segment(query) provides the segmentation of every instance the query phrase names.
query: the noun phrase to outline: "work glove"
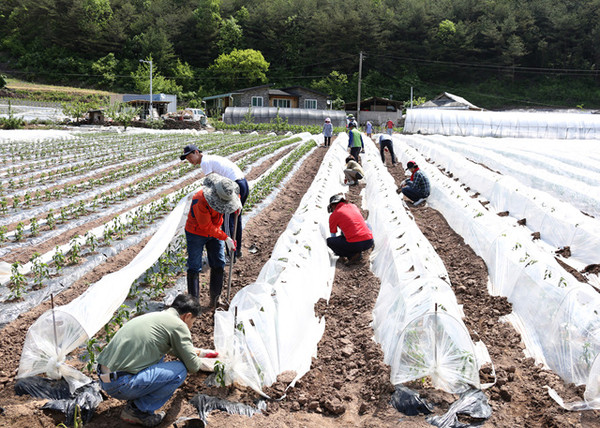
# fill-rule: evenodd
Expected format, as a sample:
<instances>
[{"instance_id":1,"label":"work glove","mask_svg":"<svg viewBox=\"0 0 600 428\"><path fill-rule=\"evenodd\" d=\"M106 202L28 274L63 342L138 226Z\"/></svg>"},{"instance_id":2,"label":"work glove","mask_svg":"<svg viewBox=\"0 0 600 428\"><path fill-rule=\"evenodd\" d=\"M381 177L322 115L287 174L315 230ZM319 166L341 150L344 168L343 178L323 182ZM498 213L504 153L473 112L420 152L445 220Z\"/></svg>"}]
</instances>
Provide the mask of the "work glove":
<instances>
[{"instance_id":1,"label":"work glove","mask_svg":"<svg viewBox=\"0 0 600 428\"><path fill-rule=\"evenodd\" d=\"M225 241L227 248L230 252L232 252L236 250L236 243L231 237L227 237Z\"/></svg>"},{"instance_id":2,"label":"work glove","mask_svg":"<svg viewBox=\"0 0 600 428\"><path fill-rule=\"evenodd\" d=\"M218 357L219 353L213 350L198 348L194 349L198 357L205 358L214 358Z\"/></svg>"}]
</instances>

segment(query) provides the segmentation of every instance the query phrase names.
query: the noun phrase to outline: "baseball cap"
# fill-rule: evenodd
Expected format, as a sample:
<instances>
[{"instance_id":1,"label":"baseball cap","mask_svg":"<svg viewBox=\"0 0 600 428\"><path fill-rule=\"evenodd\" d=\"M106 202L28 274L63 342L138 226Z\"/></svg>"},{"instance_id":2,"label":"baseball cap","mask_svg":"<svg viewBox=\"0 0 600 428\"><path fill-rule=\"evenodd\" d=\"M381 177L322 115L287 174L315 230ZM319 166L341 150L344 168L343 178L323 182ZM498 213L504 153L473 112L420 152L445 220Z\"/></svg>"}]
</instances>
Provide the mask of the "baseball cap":
<instances>
[{"instance_id":1,"label":"baseball cap","mask_svg":"<svg viewBox=\"0 0 600 428\"><path fill-rule=\"evenodd\" d=\"M183 152L184 153L180 156L180 160L185 160L187 156L191 153L195 151L197 151L201 152L196 145L191 144L184 147Z\"/></svg>"}]
</instances>

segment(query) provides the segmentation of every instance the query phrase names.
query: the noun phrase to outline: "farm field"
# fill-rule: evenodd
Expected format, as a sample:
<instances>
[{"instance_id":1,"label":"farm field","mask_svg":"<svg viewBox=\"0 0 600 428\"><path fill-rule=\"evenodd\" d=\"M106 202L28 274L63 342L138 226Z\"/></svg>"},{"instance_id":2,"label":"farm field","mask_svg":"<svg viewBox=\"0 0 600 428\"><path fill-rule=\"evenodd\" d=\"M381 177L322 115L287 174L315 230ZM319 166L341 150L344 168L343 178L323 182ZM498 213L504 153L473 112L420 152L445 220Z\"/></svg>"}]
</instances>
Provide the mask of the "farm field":
<instances>
[{"instance_id":1,"label":"farm field","mask_svg":"<svg viewBox=\"0 0 600 428\"><path fill-rule=\"evenodd\" d=\"M330 149L314 148L319 136L264 136L181 133L137 135L69 135L49 141L3 142L0 148L2 191L0 225L3 229L2 261L22 264L28 284L20 290L26 301L35 294L26 308L13 308L7 297L16 290L2 285L3 324L0 351L4 364L0 371L0 426L23 427L28 426L54 427L65 419L61 413L39 410L43 400L14 395L15 376L27 330L50 306L46 290L54 288L56 305L65 305L78 297L91 284L128 264L147 243L157 222L172 210L179 199L196 187L199 173L177 159L182 146L190 142L239 162L249 181L265 188L265 202L255 201L255 209L248 212L244 238L244 257L233 266L232 295L257 280L272 254L279 236L284 233L323 164L344 156L347 140L342 134ZM366 257L357 266L336 265L329 299L320 299L313 310L326 321L309 371L279 400L266 400L267 410L250 418L215 411L208 416L208 425L237 427L306 426L430 426L423 415L405 416L389 405L394 388L381 346L373 340L373 311L377 305L381 282L371 271ZM513 310L508 296L489 292L487 263L452 226L458 229L435 193L427 206L406 208L445 266L452 289L464 311L464 321L472 340L484 342L495 367L496 384L484 391L493 411L485 426L497 427L562 426L600 427L597 411L566 412L548 395L545 386L553 387L566 402L581 400L585 387L567 383L526 353L519 333L502 318ZM191 376L166 406L167 416L162 426L169 426L180 417L197 415L189 400L200 393L253 405L260 396L250 388L208 386L206 373ZM128 300L135 307L144 309L144 302L162 302L176 289L184 289L184 251L174 246L166 278L149 275ZM395 136L395 146L402 164L420 154L427 172L454 168L438 166L436 155L425 147L425 143L407 136ZM433 388L429 377L406 384L435 406L434 413L441 416L459 396ZM101 403L87 427L122 426L119 416L122 403L109 398ZM212 348L215 331L212 312L206 310L192 330L196 346ZM497 215L496 202L478 199L455 171L464 195L515 229L523 216ZM592 265L585 250L572 245L572 273ZM390 165L389 157L382 173L390 174L388 186L399 185L405 178L403 167ZM363 185L346 188L348 199L362 207L367 190ZM85 372L85 347L80 347L69 363ZM265 392L275 399L284 395L286 380L282 379ZM369 143L363 163L379 157ZM293 167L285 173L275 174L286 158ZM25 268L35 251L41 255L27 273ZM43 254L47 254L46 275L40 274ZM60 270L56 267L57 253L66 257ZM270 200L268 195L281 180L281 188ZM577 277L594 284L593 273ZM469 161L497 170L482 159ZM207 307L209 297L204 289L202 304ZM102 253L102 262L93 263L97 253ZM542 252L554 245L549 243L539 246ZM105 226L97 236L89 231ZM442 181L434 181L443 191ZM585 207L595 207L588 199Z\"/></svg>"}]
</instances>

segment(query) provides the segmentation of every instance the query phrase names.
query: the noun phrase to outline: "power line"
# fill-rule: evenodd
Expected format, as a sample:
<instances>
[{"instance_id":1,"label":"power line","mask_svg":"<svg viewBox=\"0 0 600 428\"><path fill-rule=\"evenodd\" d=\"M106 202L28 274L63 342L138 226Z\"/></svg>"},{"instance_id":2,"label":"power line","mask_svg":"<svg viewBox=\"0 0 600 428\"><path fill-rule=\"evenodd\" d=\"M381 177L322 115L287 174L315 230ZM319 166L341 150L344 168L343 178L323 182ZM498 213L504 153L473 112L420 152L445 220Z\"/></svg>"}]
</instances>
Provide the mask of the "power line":
<instances>
[{"instance_id":1,"label":"power line","mask_svg":"<svg viewBox=\"0 0 600 428\"><path fill-rule=\"evenodd\" d=\"M561 68L533 67L511 66L494 65L490 64L469 63L426 59L389 55L375 54L369 54L372 56L376 57L424 63L446 65L455 67L472 68L489 69L503 71L525 73L556 74L583 75L587 75L598 74L598 70L581 69Z\"/></svg>"}]
</instances>

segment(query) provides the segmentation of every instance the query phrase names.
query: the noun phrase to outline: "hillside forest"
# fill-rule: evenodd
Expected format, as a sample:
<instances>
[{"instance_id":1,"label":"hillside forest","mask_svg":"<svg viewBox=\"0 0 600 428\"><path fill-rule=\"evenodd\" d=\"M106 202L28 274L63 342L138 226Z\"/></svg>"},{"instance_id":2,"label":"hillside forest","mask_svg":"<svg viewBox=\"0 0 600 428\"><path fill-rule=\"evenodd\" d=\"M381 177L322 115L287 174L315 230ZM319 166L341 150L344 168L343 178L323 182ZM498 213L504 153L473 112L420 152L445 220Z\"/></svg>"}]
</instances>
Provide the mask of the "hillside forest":
<instances>
[{"instance_id":1,"label":"hillside forest","mask_svg":"<svg viewBox=\"0 0 600 428\"><path fill-rule=\"evenodd\" d=\"M408 101L412 86L415 97L429 98L447 90L485 108L527 107L536 108L596 108L600 106L598 65L600 58L600 0L361 0L353 2L334 0L4 0L0 1L0 72L24 80L73 85L116 92L149 92L149 60L153 65L153 92L175 93L184 102L197 101L203 97L267 83L280 87L303 85L331 95L338 109L346 102L356 101L359 72L359 55L362 51L361 98L376 96Z\"/></svg>"}]
</instances>

